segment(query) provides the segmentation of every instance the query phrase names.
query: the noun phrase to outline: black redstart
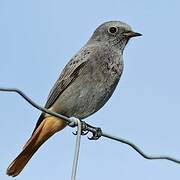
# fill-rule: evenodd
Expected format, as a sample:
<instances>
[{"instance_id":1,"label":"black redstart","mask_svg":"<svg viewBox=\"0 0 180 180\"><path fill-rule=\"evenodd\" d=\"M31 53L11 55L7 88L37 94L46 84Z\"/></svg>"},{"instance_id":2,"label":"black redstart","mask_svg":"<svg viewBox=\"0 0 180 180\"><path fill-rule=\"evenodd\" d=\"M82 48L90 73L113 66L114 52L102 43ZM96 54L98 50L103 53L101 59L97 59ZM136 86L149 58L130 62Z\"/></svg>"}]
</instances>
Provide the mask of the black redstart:
<instances>
[{"instance_id":1,"label":"black redstart","mask_svg":"<svg viewBox=\"0 0 180 180\"><path fill-rule=\"evenodd\" d=\"M50 92L45 108L64 115L68 117L75 117L81 119L86 118L97 111L106 103L113 93L118 83L123 71L123 50L131 37L140 36L142 35L139 33L133 32L130 26L125 23L118 21L110 21L104 23L97 28L90 39L88 41L67 64ZM7 174L10 176L17 176L25 166L33 155L45 141L55 133L63 129L67 125L64 121L50 115L42 113L30 138L24 146L22 151L10 165L7 170Z\"/></svg>"}]
</instances>

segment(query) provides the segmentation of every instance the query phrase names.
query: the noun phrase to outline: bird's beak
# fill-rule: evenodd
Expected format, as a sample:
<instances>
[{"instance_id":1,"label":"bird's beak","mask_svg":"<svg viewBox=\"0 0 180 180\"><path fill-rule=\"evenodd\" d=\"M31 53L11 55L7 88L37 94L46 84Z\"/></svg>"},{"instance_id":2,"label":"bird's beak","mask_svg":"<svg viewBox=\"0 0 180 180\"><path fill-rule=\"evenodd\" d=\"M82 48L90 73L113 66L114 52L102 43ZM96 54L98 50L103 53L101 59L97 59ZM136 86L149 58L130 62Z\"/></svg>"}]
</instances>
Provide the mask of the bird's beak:
<instances>
[{"instance_id":1,"label":"bird's beak","mask_svg":"<svg viewBox=\"0 0 180 180\"><path fill-rule=\"evenodd\" d=\"M138 36L142 36L142 34L137 32L129 31L125 32L123 34L126 38L130 38Z\"/></svg>"}]
</instances>

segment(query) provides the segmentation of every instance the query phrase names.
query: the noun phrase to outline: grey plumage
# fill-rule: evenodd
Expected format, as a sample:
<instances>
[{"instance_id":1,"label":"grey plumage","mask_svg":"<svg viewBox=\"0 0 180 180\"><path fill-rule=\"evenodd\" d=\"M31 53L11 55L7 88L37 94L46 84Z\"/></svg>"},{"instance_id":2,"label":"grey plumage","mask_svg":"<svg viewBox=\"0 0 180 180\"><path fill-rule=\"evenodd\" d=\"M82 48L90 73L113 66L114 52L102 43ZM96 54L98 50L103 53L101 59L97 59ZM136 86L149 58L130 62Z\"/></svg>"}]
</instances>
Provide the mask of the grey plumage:
<instances>
[{"instance_id":1,"label":"grey plumage","mask_svg":"<svg viewBox=\"0 0 180 180\"><path fill-rule=\"evenodd\" d=\"M130 26L120 21L111 21L103 24L97 28L88 42L69 62L65 67L55 84L50 93L45 107L51 110L69 117L76 117L82 119L87 117L99 110L108 100L113 93L117 85L123 71L123 51L130 38L136 36L140 36L141 34L133 32ZM12 162L7 169L7 174L14 177L18 175L23 169L34 154L44 142L48 140L52 135L61 130L67 125L64 121L53 116L42 113L31 136L23 148L22 152Z\"/></svg>"},{"instance_id":2,"label":"grey plumage","mask_svg":"<svg viewBox=\"0 0 180 180\"><path fill-rule=\"evenodd\" d=\"M141 34L133 32L130 26L125 23L118 21L110 21L104 23L98 27L95 31L92 36L82 49L74 56L72 58L65 67L55 84L50 93L45 107L54 111L62 114L69 117L73 116L81 119L85 118L89 116L97 111L106 103L113 93L115 89L123 71L123 51L127 43L131 37L142 35ZM42 113L37 123L35 130L41 122L44 116Z\"/></svg>"},{"instance_id":3,"label":"grey plumage","mask_svg":"<svg viewBox=\"0 0 180 180\"><path fill-rule=\"evenodd\" d=\"M115 89L123 71L123 52L126 45L131 37L142 35L138 33L134 33L129 25L125 23L118 21L110 21L104 23L97 28L89 40L84 47L79 50L76 55L72 57L60 75L54 86L50 92L47 102L45 107L69 117L73 116L82 119L87 117L99 110L102 106L106 103L113 93ZM43 118L44 114L42 114L39 119L36 126L37 128ZM110 32L110 28L115 28L116 32Z\"/></svg>"}]
</instances>

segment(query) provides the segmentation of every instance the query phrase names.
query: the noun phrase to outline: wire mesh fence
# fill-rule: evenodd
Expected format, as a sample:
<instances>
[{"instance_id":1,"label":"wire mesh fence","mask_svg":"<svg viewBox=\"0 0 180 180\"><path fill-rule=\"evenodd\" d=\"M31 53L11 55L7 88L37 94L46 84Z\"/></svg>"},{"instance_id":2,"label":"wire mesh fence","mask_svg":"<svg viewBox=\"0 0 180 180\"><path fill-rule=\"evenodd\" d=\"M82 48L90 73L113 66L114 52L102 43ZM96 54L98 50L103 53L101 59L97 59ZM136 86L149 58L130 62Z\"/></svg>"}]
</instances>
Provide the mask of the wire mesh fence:
<instances>
[{"instance_id":1,"label":"wire mesh fence","mask_svg":"<svg viewBox=\"0 0 180 180\"><path fill-rule=\"evenodd\" d=\"M108 138L127 145L134 149L136 151L144 158L150 160L166 160L171 161L175 163L180 164L180 160L179 159L168 156L162 156L164 155L156 156L148 155L141 150L138 146L131 142L123 138L118 137L108 133L104 132L102 129L94 127L90 125L85 122L73 117L70 118L60 114L54 112L40 106L36 103L30 98L22 91L16 88L1 88L0 86L0 91L9 92L13 92L18 94L26 100L29 104L43 112L47 113L51 115L59 118L64 120L68 125L68 126L73 128L77 126L76 139L74 155L73 163L72 168L71 180L76 180L77 169L78 165L78 160L80 147L81 137L82 135L86 135L91 132L92 136L87 138L91 140L96 140L102 137Z\"/></svg>"}]
</instances>

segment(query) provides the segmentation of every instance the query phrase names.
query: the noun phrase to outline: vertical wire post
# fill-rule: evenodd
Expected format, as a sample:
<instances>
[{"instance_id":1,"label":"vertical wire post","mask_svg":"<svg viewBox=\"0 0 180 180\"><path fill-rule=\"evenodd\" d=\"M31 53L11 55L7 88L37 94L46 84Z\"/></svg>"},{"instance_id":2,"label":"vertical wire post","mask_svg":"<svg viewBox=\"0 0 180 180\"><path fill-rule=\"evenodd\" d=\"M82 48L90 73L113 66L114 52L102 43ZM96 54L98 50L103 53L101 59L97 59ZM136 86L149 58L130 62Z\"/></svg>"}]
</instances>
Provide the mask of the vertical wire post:
<instances>
[{"instance_id":1,"label":"vertical wire post","mask_svg":"<svg viewBox=\"0 0 180 180\"><path fill-rule=\"evenodd\" d=\"M76 176L78 161L80 148L81 136L82 129L82 125L80 120L76 118L73 118L73 120L76 120L77 124L77 134L75 148L74 157L72 169L71 180L76 180Z\"/></svg>"}]
</instances>

